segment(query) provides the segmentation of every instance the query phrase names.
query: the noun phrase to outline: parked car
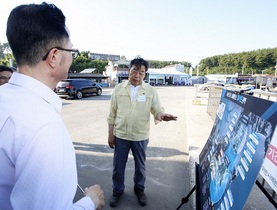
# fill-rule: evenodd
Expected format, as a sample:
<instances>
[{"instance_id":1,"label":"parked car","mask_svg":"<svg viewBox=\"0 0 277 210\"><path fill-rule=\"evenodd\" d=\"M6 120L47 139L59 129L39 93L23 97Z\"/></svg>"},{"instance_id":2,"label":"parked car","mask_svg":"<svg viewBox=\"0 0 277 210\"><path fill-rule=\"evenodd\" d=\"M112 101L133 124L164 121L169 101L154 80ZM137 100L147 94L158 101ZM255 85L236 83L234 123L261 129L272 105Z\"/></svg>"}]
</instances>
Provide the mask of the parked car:
<instances>
[{"instance_id":1,"label":"parked car","mask_svg":"<svg viewBox=\"0 0 277 210\"><path fill-rule=\"evenodd\" d=\"M98 84L93 82L93 81L86 79L64 79L66 80L61 80L57 85L55 89L55 92L61 97L65 97L67 98L72 97L80 99L84 96L95 94L99 96L100 95L102 94L102 87Z\"/></svg>"}]
</instances>

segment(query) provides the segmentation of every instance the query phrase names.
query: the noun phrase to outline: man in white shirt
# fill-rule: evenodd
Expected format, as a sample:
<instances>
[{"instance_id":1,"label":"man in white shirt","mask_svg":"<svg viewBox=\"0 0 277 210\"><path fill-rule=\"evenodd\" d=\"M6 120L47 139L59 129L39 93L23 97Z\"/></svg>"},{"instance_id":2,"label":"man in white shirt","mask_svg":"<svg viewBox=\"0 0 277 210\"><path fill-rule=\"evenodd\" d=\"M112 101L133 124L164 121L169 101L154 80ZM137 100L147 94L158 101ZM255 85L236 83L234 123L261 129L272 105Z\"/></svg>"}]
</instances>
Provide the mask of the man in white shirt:
<instances>
[{"instance_id":1,"label":"man in white shirt","mask_svg":"<svg viewBox=\"0 0 277 210\"><path fill-rule=\"evenodd\" d=\"M72 56L78 55L78 50L72 49L72 44L65 23L65 18L61 10L52 4L43 3L38 5L34 4L19 6L12 10L7 23L7 37L17 63L18 71L14 73L8 83L0 87L0 206L1 210L18 209L39 210L96 209L102 209L104 205L104 193L98 184L85 189L83 198L73 204L73 200L77 187L77 172L74 148L68 132L60 116L62 102L53 90L58 82L67 77L68 70L72 62Z\"/></svg>"}]
</instances>

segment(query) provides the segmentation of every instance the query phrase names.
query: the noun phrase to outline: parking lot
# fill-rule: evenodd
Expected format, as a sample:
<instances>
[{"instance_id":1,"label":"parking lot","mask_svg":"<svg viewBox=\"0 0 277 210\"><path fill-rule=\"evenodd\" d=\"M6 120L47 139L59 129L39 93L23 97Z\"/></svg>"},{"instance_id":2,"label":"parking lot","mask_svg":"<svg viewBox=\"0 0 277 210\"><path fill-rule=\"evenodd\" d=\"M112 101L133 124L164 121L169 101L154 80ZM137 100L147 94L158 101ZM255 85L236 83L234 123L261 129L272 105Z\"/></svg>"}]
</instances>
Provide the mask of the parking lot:
<instances>
[{"instance_id":1,"label":"parking lot","mask_svg":"<svg viewBox=\"0 0 277 210\"><path fill-rule=\"evenodd\" d=\"M145 192L148 199L148 205L143 209L175 209L179 206L181 199L190 191L189 180L188 145L187 144L185 106L185 89L193 87L176 86L178 87L165 87L161 86L156 88L160 96L161 101L167 113L170 113L178 116L178 120L173 122L164 122L154 125L154 121L151 120L150 140L147 152L147 173L146 188ZM112 209L109 205L109 199L112 193L112 183L111 179L113 150L108 147L107 142L108 132L106 119L109 112L109 101L113 88L103 88L103 94L100 96L93 96L80 99L67 100L63 99L62 116L68 128L74 144L77 156L77 164L79 183L83 188L97 183L101 185L105 193L106 203L104 209ZM133 192L133 176L134 170L132 157L130 154L126 169L126 189L121 201L116 209L127 210L142 208L137 204L137 199ZM83 195L78 189L75 200ZM191 209L187 203L182 209Z\"/></svg>"},{"instance_id":2,"label":"parking lot","mask_svg":"<svg viewBox=\"0 0 277 210\"><path fill-rule=\"evenodd\" d=\"M126 210L140 209L151 210L162 209L160 210L175 209L181 204L181 199L187 195L194 184L194 164L206 141L210 133L213 123L210 116L207 113L207 96L201 96L201 104L194 106L192 102L198 95L195 87L181 86L165 87L167 86L155 86L160 96L161 101L167 112L178 116L177 122L164 122L154 125L153 120L151 125L149 146L147 152L147 173L146 188L145 192L148 198L148 205L145 207L140 207L133 192L133 183L132 178L134 171L133 166L134 162L130 154L126 169L126 189L123 197L119 204L115 209ZM112 164L113 150L107 146L107 139L108 135L106 119L109 111L109 101L113 88L103 88L103 94L100 96L93 96L80 99L67 100L63 99L62 116L67 126L72 138L76 152L79 184L84 188L97 183L101 185L105 193L105 198L106 204L104 209L108 210L112 209L109 205L109 199L112 193L111 179L112 173ZM274 210L274 206L270 203L255 184L246 203L243 210ZM193 209L193 202L194 194L192 194L189 203L183 205L181 209ZM82 196L81 190L77 190L75 201Z\"/></svg>"}]
</instances>

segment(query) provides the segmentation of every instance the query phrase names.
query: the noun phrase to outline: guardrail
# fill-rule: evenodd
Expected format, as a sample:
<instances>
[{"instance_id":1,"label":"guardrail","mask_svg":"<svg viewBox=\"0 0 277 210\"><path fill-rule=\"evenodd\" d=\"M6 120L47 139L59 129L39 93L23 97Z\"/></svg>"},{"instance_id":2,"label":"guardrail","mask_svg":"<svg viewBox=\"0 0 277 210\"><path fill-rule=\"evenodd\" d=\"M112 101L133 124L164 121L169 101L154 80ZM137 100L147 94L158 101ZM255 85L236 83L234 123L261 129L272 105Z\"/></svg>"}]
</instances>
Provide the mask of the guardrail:
<instances>
[{"instance_id":1,"label":"guardrail","mask_svg":"<svg viewBox=\"0 0 277 210\"><path fill-rule=\"evenodd\" d=\"M216 118L217 109L220 102L221 95L222 89L226 89L236 91L243 91L243 89L233 88L226 88L218 86L211 86L209 91L207 107L207 112L211 117L214 122ZM253 96L261 98L275 102L277 102L277 94L276 92L272 92L255 89L256 90L251 90L247 92L254 94L253 95Z\"/></svg>"},{"instance_id":2,"label":"guardrail","mask_svg":"<svg viewBox=\"0 0 277 210\"><path fill-rule=\"evenodd\" d=\"M265 99L272 101L277 102L277 93L275 92L266 91L260 90L254 90L250 91L253 92L254 96Z\"/></svg>"}]
</instances>

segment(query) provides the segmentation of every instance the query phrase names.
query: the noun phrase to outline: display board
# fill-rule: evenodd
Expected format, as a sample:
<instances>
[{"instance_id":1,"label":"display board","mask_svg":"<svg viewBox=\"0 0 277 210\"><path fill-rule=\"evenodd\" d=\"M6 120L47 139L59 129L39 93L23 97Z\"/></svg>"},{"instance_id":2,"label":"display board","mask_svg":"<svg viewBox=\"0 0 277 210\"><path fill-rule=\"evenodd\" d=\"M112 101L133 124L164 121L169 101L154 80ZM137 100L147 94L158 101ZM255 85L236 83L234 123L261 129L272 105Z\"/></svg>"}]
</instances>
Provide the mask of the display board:
<instances>
[{"instance_id":1,"label":"display board","mask_svg":"<svg viewBox=\"0 0 277 210\"><path fill-rule=\"evenodd\" d=\"M222 89L221 99L215 121L209 137L204 147L199 156L199 167L198 188L200 192L197 193L197 198L200 205L200 209L226 210L233 209L235 210L243 208L257 177L264 160L268 148L272 139L276 127L277 115L277 103L252 96Z\"/></svg>"}]
</instances>

